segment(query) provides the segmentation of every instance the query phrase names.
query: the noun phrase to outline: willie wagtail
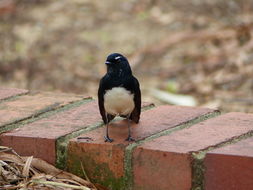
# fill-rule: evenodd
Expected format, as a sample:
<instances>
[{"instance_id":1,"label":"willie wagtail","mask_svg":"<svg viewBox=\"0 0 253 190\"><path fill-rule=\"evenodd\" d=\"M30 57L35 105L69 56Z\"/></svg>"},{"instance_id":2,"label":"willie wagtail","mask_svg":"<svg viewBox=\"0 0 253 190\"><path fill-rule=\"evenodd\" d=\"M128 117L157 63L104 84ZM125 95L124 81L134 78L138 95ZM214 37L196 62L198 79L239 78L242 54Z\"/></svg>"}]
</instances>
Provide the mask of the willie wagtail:
<instances>
[{"instance_id":1,"label":"willie wagtail","mask_svg":"<svg viewBox=\"0 0 253 190\"><path fill-rule=\"evenodd\" d=\"M104 122L106 125L106 129L105 142L111 142L114 140L109 137L108 126L109 122L114 119L115 116L119 116L127 118L128 122L128 134L127 141L131 141L135 140L131 137L130 120L134 121L135 123L139 122L141 110L141 93L138 80L133 76L130 66L127 59L122 55L118 53L113 53L108 56L105 63L107 67L107 72L104 76L100 81L98 92L98 100L100 113Z\"/></svg>"}]
</instances>

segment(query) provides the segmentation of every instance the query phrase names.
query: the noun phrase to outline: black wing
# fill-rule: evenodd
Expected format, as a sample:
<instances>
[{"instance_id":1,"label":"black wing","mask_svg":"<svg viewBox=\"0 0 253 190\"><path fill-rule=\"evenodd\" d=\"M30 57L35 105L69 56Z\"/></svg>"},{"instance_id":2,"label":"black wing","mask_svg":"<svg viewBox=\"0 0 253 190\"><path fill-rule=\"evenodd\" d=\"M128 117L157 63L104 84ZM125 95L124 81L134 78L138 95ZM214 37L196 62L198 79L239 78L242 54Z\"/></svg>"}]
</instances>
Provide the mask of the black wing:
<instances>
[{"instance_id":1,"label":"black wing","mask_svg":"<svg viewBox=\"0 0 253 190\"><path fill-rule=\"evenodd\" d=\"M100 81L98 92L98 102L100 113L105 124L107 123L106 114L104 106L104 102L105 86L105 79L107 78L103 77Z\"/></svg>"},{"instance_id":2,"label":"black wing","mask_svg":"<svg viewBox=\"0 0 253 190\"><path fill-rule=\"evenodd\" d=\"M140 86L138 81L134 76L133 79L133 87L134 99L135 107L130 116L130 119L134 121L136 123L138 123L140 118L141 110L141 95Z\"/></svg>"},{"instance_id":3,"label":"black wing","mask_svg":"<svg viewBox=\"0 0 253 190\"><path fill-rule=\"evenodd\" d=\"M106 90L110 89L110 86L108 86L108 82L107 81L109 80L107 75L105 75L100 81L98 92L98 102L100 113L104 122L104 124L106 124L110 122L110 121L114 119L115 116L111 115L106 113L104 106L104 95L106 91Z\"/></svg>"}]
</instances>

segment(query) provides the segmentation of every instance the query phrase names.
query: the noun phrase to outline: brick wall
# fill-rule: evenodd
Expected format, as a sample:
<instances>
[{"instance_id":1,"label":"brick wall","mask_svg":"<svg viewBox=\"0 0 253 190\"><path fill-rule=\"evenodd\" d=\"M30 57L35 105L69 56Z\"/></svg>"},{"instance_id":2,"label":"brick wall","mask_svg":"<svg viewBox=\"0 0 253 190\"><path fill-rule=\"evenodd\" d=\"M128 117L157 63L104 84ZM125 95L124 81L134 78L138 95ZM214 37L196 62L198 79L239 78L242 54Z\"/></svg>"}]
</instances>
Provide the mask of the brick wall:
<instances>
[{"instance_id":1,"label":"brick wall","mask_svg":"<svg viewBox=\"0 0 253 190\"><path fill-rule=\"evenodd\" d=\"M28 92L28 90L0 88L0 145L13 147L20 155L39 157L62 168L84 177L83 169L92 181L103 185L111 189L119 190L124 189L147 190L199 190L203 189L210 190L253 190L253 114L239 113L231 113L221 114L216 110L194 107L172 106L167 105L157 107L148 103L143 103L140 125L132 124L133 137L137 140L131 143L124 141L128 134L126 121L117 119L110 126L110 135L114 139L114 143L105 143L103 137L105 129L98 111L97 102L89 97L67 94L61 94L41 92Z\"/></svg>"}]
</instances>

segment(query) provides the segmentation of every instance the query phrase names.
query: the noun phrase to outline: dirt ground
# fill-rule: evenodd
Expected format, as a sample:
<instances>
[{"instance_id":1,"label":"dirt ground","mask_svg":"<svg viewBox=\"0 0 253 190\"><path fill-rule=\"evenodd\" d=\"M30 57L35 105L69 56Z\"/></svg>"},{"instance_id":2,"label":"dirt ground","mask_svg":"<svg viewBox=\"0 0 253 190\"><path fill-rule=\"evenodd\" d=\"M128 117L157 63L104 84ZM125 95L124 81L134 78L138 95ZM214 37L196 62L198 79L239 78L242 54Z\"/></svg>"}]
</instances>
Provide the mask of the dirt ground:
<instances>
[{"instance_id":1,"label":"dirt ground","mask_svg":"<svg viewBox=\"0 0 253 190\"><path fill-rule=\"evenodd\" d=\"M188 1L178 0L136 0L124 1L110 0L106 1L90 0L1 0L0 8L0 85L4 86L47 91L59 91L71 93L86 94L96 97L99 79L105 72L104 62L107 55L113 52L120 52L128 57L135 75L140 81L143 94L143 100L150 101L160 104L172 102L176 99L179 105L190 98L192 105L221 109L223 112L234 111L253 112L253 41L252 37L253 29L253 0L192 0ZM163 92L162 98L156 91ZM171 93L174 97L171 102Z\"/></svg>"}]
</instances>

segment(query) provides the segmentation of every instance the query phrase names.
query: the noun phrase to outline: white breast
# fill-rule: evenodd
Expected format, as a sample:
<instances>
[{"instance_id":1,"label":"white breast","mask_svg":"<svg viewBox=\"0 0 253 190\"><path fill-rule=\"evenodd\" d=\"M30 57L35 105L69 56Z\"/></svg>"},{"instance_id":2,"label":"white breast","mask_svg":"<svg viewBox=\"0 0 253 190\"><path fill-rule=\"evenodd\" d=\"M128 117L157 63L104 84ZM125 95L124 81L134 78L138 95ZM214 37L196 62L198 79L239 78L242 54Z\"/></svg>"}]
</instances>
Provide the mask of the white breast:
<instances>
[{"instance_id":1,"label":"white breast","mask_svg":"<svg viewBox=\"0 0 253 190\"><path fill-rule=\"evenodd\" d=\"M105 95L104 96L104 106L107 113L114 115L127 115L131 113L133 111L134 107L134 101L133 99L134 95L130 93L132 92L126 90L125 88L119 87L115 87L110 90L106 91Z\"/></svg>"}]
</instances>

